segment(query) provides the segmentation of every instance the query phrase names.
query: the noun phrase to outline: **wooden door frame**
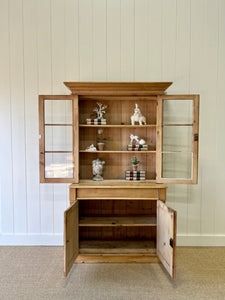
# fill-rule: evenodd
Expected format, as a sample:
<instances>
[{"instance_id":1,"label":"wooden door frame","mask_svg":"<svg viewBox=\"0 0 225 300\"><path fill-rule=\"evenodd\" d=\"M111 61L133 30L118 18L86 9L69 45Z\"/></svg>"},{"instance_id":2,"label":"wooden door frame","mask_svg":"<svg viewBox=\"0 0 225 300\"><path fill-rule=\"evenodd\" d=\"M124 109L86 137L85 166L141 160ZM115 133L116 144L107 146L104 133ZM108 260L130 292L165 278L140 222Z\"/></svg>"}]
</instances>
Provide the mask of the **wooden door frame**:
<instances>
[{"instance_id":1,"label":"wooden door frame","mask_svg":"<svg viewBox=\"0 0 225 300\"><path fill-rule=\"evenodd\" d=\"M198 151L199 129L199 95L158 95L157 98L157 132L156 155L156 183L173 183L178 184L176 183L187 184L198 184ZM192 142L192 150L193 154L192 167L192 179L178 179L162 178L162 160L163 138L163 134L162 130L163 126L163 100L193 100L193 109Z\"/></svg>"},{"instance_id":2,"label":"wooden door frame","mask_svg":"<svg viewBox=\"0 0 225 300\"><path fill-rule=\"evenodd\" d=\"M40 134L39 143L39 165L40 179L40 183L79 183L79 107L78 105L79 99L78 95L39 95L39 136ZM45 175L45 133L44 114L45 116L44 107L44 100L72 100L72 116L73 138L73 148L72 152L73 158L73 178L46 178Z\"/></svg>"}]
</instances>

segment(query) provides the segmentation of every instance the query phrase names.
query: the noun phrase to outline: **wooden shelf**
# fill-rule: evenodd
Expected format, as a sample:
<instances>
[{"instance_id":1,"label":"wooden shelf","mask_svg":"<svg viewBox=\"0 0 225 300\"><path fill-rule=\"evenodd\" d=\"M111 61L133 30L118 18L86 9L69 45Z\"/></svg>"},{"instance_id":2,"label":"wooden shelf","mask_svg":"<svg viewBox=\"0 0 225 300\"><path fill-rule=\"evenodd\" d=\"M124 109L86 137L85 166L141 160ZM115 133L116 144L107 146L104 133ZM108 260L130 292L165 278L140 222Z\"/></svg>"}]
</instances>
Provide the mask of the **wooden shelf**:
<instances>
[{"instance_id":1,"label":"wooden shelf","mask_svg":"<svg viewBox=\"0 0 225 300\"><path fill-rule=\"evenodd\" d=\"M139 188L143 189L147 188L148 189L164 189L168 187L165 184L157 183L156 184L156 180L145 180L144 182L132 181L127 181L124 179L117 179L119 180L111 179L105 179L102 181L94 181L91 179L81 179L78 184L74 183L70 185L70 188L86 188L84 189L91 188L118 188L127 189L125 188L131 189L135 189ZM89 198L93 199L93 196ZM96 198L98 197L97 195Z\"/></svg>"},{"instance_id":2,"label":"wooden shelf","mask_svg":"<svg viewBox=\"0 0 225 300\"><path fill-rule=\"evenodd\" d=\"M156 252L156 243L154 240L134 241L109 241L89 240L81 240L79 246L80 247L79 252L82 254L102 254L106 253L110 254L117 253L121 254L130 253L146 253L155 254Z\"/></svg>"},{"instance_id":3,"label":"wooden shelf","mask_svg":"<svg viewBox=\"0 0 225 300\"><path fill-rule=\"evenodd\" d=\"M152 217L148 216L140 216L136 217L81 217L79 222L79 226L82 227L95 227L102 226L106 227L123 226L127 227L130 226L156 226L157 222L155 216Z\"/></svg>"},{"instance_id":4,"label":"wooden shelf","mask_svg":"<svg viewBox=\"0 0 225 300\"><path fill-rule=\"evenodd\" d=\"M129 154L134 153L156 153L156 150L139 151L131 151L123 150L125 151L121 150L123 151L111 150L95 151L81 150L78 152L83 153L114 153L116 154L121 153L125 153Z\"/></svg>"},{"instance_id":5,"label":"wooden shelf","mask_svg":"<svg viewBox=\"0 0 225 300\"><path fill-rule=\"evenodd\" d=\"M108 128L106 127L111 128L141 128L156 127L156 124L142 125L94 125L80 124L79 127L104 127Z\"/></svg>"}]
</instances>

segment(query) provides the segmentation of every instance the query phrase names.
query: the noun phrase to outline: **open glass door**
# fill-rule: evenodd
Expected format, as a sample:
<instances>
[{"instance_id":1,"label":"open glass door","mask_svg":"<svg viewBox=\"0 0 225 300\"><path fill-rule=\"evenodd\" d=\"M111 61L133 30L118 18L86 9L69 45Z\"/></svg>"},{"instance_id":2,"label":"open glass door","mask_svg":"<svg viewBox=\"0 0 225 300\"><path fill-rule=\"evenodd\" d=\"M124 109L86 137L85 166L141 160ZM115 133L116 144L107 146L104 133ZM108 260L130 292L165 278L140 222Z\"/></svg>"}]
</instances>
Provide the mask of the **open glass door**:
<instances>
[{"instance_id":1,"label":"open glass door","mask_svg":"<svg viewBox=\"0 0 225 300\"><path fill-rule=\"evenodd\" d=\"M189 183L196 184L198 176L198 145L199 123L199 95L162 95L158 96L157 115L157 172L156 181L162 183Z\"/></svg>"},{"instance_id":2,"label":"open glass door","mask_svg":"<svg viewBox=\"0 0 225 300\"><path fill-rule=\"evenodd\" d=\"M78 204L78 200L76 200L64 213L64 276L66 277L70 270L79 252L79 223Z\"/></svg>"},{"instance_id":3,"label":"open glass door","mask_svg":"<svg viewBox=\"0 0 225 300\"><path fill-rule=\"evenodd\" d=\"M79 157L79 151L78 128L79 124L78 115L78 96L69 95L67 96L39 96L39 126L40 140L39 144L40 168L40 183L78 183Z\"/></svg>"},{"instance_id":4,"label":"open glass door","mask_svg":"<svg viewBox=\"0 0 225 300\"><path fill-rule=\"evenodd\" d=\"M176 211L170 208L161 201L159 199L157 202L157 255L160 260L172 278L176 277L175 276L175 260L176 240Z\"/></svg>"}]
</instances>

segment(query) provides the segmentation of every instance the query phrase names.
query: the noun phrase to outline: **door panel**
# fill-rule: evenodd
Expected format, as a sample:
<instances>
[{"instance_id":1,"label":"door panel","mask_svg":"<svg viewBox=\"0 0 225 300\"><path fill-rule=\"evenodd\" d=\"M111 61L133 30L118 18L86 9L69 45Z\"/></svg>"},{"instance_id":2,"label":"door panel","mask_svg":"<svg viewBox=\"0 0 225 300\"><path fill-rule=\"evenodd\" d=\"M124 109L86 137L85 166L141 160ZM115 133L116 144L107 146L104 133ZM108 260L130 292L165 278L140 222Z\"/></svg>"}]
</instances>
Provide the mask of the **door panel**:
<instances>
[{"instance_id":1,"label":"door panel","mask_svg":"<svg viewBox=\"0 0 225 300\"><path fill-rule=\"evenodd\" d=\"M40 159L40 183L78 183L79 165L79 145L78 132L79 126L78 103L78 96L74 95L53 95L47 96L39 96L39 127L40 139L39 143Z\"/></svg>"},{"instance_id":2,"label":"door panel","mask_svg":"<svg viewBox=\"0 0 225 300\"><path fill-rule=\"evenodd\" d=\"M160 260L172 278L176 277L175 276L175 262L176 242L176 211L170 208L161 201L159 199L157 202L157 255Z\"/></svg>"},{"instance_id":3,"label":"door panel","mask_svg":"<svg viewBox=\"0 0 225 300\"><path fill-rule=\"evenodd\" d=\"M157 114L157 144L156 148L157 152L156 156L157 172L156 179L158 183L187 183L196 184L198 175L198 142L199 120L199 95L163 95L158 97Z\"/></svg>"},{"instance_id":4,"label":"door panel","mask_svg":"<svg viewBox=\"0 0 225 300\"><path fill-rule=\"evenodd\" d=\"M78 201L75 201L64 213L64 276L66 277L70 270L79 252L79 222L78 205Z\"/></svg>"}]
</instances>

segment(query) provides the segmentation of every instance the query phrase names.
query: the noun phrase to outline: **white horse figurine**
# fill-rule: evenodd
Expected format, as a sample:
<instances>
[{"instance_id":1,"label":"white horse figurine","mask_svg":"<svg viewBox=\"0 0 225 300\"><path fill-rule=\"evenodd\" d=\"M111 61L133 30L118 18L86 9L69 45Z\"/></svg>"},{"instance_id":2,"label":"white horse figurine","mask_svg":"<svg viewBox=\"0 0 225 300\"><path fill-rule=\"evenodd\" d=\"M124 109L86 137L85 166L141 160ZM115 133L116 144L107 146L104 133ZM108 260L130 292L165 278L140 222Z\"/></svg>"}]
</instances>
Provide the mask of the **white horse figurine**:
<instances>
[{"instance_id":1,"label":"white horse figurine","mask_svg":"<svg viewBox=\"0 0 225 300\"><path fill-rule=\"evenodd\" d=\"M103 177L101 176L103 172L103 166L105 163L105 161L101 161L98 157L97 159L92 161L92 167L93 175L96 175L93 178L94 181L103 181Z\"/></svg>"},{"instance_id":2,"label":"white horse figurine","mask_svg":"<svg viewBox=\"0 0 225 300\"><path fill-rule=\"evenodd\" d=\"M135 125L135 122L139 122L139 125L144 125L142 124L146 125L146 119L142 114L138 106L138 104L135 104L134 115L131 116L131 124L134 125Z\"/></svg>"},{"instance_id":3,"label":"white horse figurine","mask_svg":"<svg viewBox=\"0 0 225 300\"><path fill-rule=\"evenodd\" d=\"M132 134L130 136L130 145L133 145L133 141L136 141L135 145L142 145L146 144L146 141L143 139L139 140L139 137Z\"/></svg>"}]
</instances>

